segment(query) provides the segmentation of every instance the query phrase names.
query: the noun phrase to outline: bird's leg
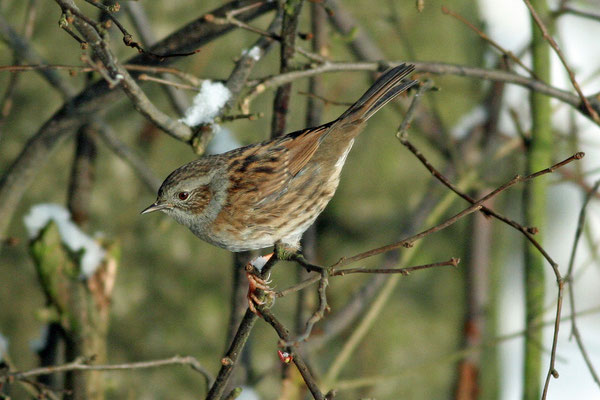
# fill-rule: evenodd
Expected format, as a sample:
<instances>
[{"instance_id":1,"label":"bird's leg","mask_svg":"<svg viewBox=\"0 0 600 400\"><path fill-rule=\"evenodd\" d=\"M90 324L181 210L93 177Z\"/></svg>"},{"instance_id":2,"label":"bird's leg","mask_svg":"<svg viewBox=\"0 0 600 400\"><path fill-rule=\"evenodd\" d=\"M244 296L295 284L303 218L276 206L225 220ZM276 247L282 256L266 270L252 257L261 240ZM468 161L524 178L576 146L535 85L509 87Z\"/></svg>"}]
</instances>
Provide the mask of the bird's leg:
<instances>
[{"instance_id":1,"label":"bird's leg","mask_svg":"<svg viewBox=\"0 0 600 400\"><path fill-rule=\"evenodd\" d=\"M249 288L247 296L249 309L255 314L261 318L261 313L256 309L256 305L262 305L274 299L275 292L269 287L270 280L261 278L260 273L269 262L273 263L277 260L273 253L267 255L257 257L249 262L246 266L246 275L249 282Z\"/></svg>"},{"instance_id":2,"label":"bird's leg","mask_svg":"<svg viewBox=\"0 0 600 400\"><path fill-rule=\"evenodd\" d=\"M284 261L292 261L296 262L303 267L309 272L317 272L324 276L327 275L328 272L326 268L308 262L302 254L298 249L292 249L288 248L281 244L276 244L275 249L276 254L278 259Z\"/></svg>"},{"instance_id":3,"label":"bird's leg","mask_svg":"<svg viewBox=\"0 0 600 400\"><path fill-rule=\"evenodd\" d=\"M303 267L309 272L316 272L322 275L322 276L326 276L328 272L327 269L321 266L313 264L309 262L305 258L301 253L295 253L290 259L290 261L294 261L301 265Z\"/></svg>"}]
</instances>

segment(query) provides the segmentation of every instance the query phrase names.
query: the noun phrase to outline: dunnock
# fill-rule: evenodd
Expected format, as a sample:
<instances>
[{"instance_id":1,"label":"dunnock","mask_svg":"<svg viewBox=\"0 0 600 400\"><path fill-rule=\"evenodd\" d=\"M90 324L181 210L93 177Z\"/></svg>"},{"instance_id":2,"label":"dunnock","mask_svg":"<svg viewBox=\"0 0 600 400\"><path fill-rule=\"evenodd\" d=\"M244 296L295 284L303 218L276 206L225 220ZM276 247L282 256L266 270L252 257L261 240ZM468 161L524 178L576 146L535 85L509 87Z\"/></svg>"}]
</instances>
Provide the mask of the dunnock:
<instances>
[{"instance_id":1,"label":"dunnock","mask_svg":"<svg viewBox=\"0 0 600 400\"><path fill-rule=\"evenodd\" d=\"M364 95L336 120L323 125L298 131L260 143L246 146L221 154L205 156L182 166L171 173L160 187L157 200L142 212L143 214L159 210L171 216L178 222L186 226L198 237L212 244L234 252L263 248L279 244L293 252L298 250L302 235L324 209L334 194L338 184L341 171L355 138L364 128L368 119L382 107L399 94L416 84L414 80L403 79L415 69L413 65L402 64L383 73Z\"/></svg>"}]
</instances>

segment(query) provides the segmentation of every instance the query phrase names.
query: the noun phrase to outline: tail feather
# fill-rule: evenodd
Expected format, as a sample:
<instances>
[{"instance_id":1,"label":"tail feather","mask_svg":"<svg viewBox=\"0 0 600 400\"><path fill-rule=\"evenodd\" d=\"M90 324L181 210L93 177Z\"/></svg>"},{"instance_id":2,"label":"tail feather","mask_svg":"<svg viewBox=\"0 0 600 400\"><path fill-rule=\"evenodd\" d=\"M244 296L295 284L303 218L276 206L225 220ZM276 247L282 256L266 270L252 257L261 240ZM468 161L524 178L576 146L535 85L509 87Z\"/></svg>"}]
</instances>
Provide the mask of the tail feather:
<instances>
[{"instance_id":1,"label":"tail feather","mask_svg":"<svg viewBox=\"0 0 600 400\"><path fill-rule=\"evenodd\" d=\"M380 76L374 84L347 110L339 117L338 121L345 120L351 123L361 123L366 121L382 107L402 92L417 84L417 81L411 80L403 80L407 75L414 71L414 65L402 64L398 66L390 69Z\"/></svg>"}]
</instances>

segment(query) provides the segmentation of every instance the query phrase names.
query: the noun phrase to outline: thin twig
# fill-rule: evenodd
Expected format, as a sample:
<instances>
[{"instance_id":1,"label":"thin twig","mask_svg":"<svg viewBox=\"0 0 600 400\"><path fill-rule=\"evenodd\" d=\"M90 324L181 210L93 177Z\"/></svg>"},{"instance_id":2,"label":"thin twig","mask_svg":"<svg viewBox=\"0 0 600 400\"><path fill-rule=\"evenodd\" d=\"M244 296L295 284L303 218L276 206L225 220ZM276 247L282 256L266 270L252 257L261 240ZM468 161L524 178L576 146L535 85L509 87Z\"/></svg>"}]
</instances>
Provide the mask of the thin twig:
<instances>
[{"instance_id":1,"label":"thin twig","mask_svg":"<svg viewBox=\"0 0 600 400\"><path fill-rule=\"evenodd\" d=\"M570 105L587 117L591 118L590 112L585 108L581 108L581 100L579 96L549 85L544 82L512 72L498 69L490 69L445 63L409 61L367 62L326 62L313 67L296 70L290 72L248 81L249 93L243 98L241 105L244 110L249 109L250 102L258 95L269 89L300 79L325 73L348 71L378 71L387 67L396 66L403 62L415 65L415 72L428 73L443 75L453 75L515 84L557 99ZM594 110L600 110L600 104L591 96L588 100L593 104Z\"/></svg>"},{"instance_id":2,"label":"thin twig","mask_svg":"<svg viewBox=\"0 0 600 400\"><path fill-rule=\"evenodd\" d=\"M61 30L62 29L70 36L80 44L81 49L87 49L88 45L88 44L85 40L81 38L67 25L60 25Z\"/></svg>"},{"instance_id":3,"label":"thin twig","mask_svg":"<svg viewBox=\"0 0 600 400\"><path fill-rule=\"evenodd\" d=\"M169 365L188 365L194 370L202 374L206 381L208 387L211 385L214 379L208 371L201 365L197 359L191 356L175 356L170 358L138 362L117 364L95 365L88 364L90 360L84 357L79 357L72 362L66 364L60 365L37 368L25 371L8 372L0 375L0 382L5 382L11 380L22 380L31 377L51 374L68 371L100 371L127 370L153 368Z\"/></svg>"},{"instance_id":4,"label":"thin twig","mask_svg":"<svg viewBox=\"0 0 600 400\"><path fill-rule=\"evenodd\" d=\"M348 107L352 105L354 103L348 102L342 102L326 98L323 96L308 92L302 91L298 91L297 93L301 95L318 99L322 101L323 103L328 104L339 106L343 106Z\"/></svg>"},{"instance_id":5,"label":"thin twig","mask_svg":"<svg viewBox=\"0 0 600 400\"><path fill-rule=\"evenodd\" d=\"M460 262L460 258L452 258L449 260L435 263L399 268L369 268L365 267L341 269L330 268L328 274L329 277L333 277L342 276L355 273L386 274L399 274L407 276L412 272L419 270L432 268L442 266L457 266ZM275 297L284 297L292 293L300 291L321 280L321 276L314 275L296 284L275 293Z\"/></svg>"},{"instance_id":6,"label":"thin twig","mask_svg":"<svg viewBox=\"0 0 600 400\"><path fill-rule=\"evenodd\" d=\"M149 81L154 82L173 87L181 89L191 90L197 92L200 90L197 86L193 86L171 81L167 79L154 77L146 74L141 74L138 76L138 80L143 81Z\"/></svg>"},{"instance_id":7,"label":"thin twig","mask_svg":"<svg viewBox=\"0 0 600 400\"><path fill-rule=\"evenodd\" d=\"M442 12L453 17L465 25L473 31L483 40L487 42L496 49L504 55L512 60L528 72L532 77L536 78L535 73L516 56L512 51L505 49L498 43L491 38L485 33L470 22L465 18L459 14L451 10L445 6L442 6Z\"/></svg>"},{"instance_id":8,"label":"thin twig","mask_svg":"<svg viewBox=\"0 0 600 400\"><path fill-rule=\"evenodd\" d=\"M571 315L573 316L571 319L571 334L575 339L589 371L597 385L600 386L600 378L593 365L590 357L585 347L576 322L575 300L575 296L573 284L573 274L575 261L575 257L581 235L583 232L586 216L586 210L589 203L593 196L598 190L600 186L600 180L598 180L593 187L591 192L588 193L585 198L579 214L578 223L569 261L567 273L565 279L569 284L569 295Z\"/></svg>"},{"instance_id":9,"label":"thin twig","mask_svg":"<svg viewBox=\"0 0 600 400\"><path fill-rule=\"evenodd\" d=\"M569 76L571 83L579 96L585 108L596 123L600 125L600 117L589 101L584 95L576 79L573 71L569 66L565 57L562 51L556 42L550 34L542 20L533 7L529 0L523 0L530 12L536 24L540 29L543 35L558 56Z\"/></svg>"},{"instance_id":10,"label":"thin twig","mask_svg":"<svg viewBox=\"0 0 600 400\"><path fill-rule=\"evenodd\" d=\"M572 6L566 5L562 5L557 12L557 14L564 14L566 13L590 19L597 21L600 21L600 13L587 10L585 11L573 8Z\"/></svg>"},{"instance_id":11,"label":"thin twig","mask_svg":"<svg viewBox=\"0 0 600 400\"><path fill-rule=\"evenodd\" d=\"M217 17L211 14L206 14L204 18L206 22L222 25L233 25L250 32L256 33L260 35L277 41L281 41L281 36L273 32L262 30L264 29L257 28L235 18L231 12L227 12L225 17Z\"/></svg>"},{"instance_id":12,"label":"thin twig","mask_svg":"<svg viewBox=\"0 0 600 400\"><path fill-rule=\"evenodd\" d=\"M84 0L88 3L102 10L116 25L123 35L123 41L126 46L134 48L139 52L157 60L162 61L166 58L175 57L183 57L192 55L197 53L201 50L199 49L184 53L171 53L160 55L146 50L137 42L133 40L133 37L113 14L113 10L117 11L118 3L114 6L107 6L96 0Z\"/></svg>"},{"instance_id":13,"label":"thin twig","mask_svg":"<svg viewBox=\"0 0 600 400\"><path fill-rule=\"evenodd\" d=\"M0 71L21 72L48 70L67 70L72 75L76 72L89 72L96 71L95 67L76 65L44 64L34 64L30 65L14 65L0 66ZM134 64L126 64L122 66L129 71L142 71L156 73L167 73L175 75L188 82L193 86L197 87L201 84L202 80L188 73L186 73L176 68L168 67L138 65Z\"/></svg>"},{"instance_id":14,"label":"thin twig","mask_svg":"<svg viewBox=\"0 0 600 400\"><path fill-rule=\"evenodd\" d=\"M452 258L446 261L422 265L400 268L370 268L364 267L343 269L337 270L333 269L329 276L342 276L355 273L367 273L390 274L397 274L408 275L412 272L419 270L427 269L442 266L452 266L456 267L460 262L460 258Z\"/></svg>"},{"instance_id":15,"label":"thin twig","mask_svg":"<svg viewBox=\"0 0 600 400\"><path fill-rule=\"evenodd\" d=\"M326 294L326 289L328 285L328 274L323 270L319 282L318 292L319 298L319 305L318 307L307 321L306 323L304 332L296 338L289 342L284 343L287 346L291 346L297 343L305 341L309 338L313 328L315 324L319 321L324 317L325 313L329 308L327 301Z\"/></svg>"}]
</instances>

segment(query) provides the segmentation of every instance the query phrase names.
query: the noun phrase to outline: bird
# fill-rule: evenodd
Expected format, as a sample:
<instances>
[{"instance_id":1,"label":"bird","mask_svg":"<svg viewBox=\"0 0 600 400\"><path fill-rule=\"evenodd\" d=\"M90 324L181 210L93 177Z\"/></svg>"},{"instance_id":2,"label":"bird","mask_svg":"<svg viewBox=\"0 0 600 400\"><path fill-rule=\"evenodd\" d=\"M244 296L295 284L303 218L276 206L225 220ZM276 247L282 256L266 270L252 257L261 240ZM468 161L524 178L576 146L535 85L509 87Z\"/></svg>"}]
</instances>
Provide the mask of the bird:
<instances>
[{"instance_id":1,"label":"bird","mask_svg":"<svg viewBox=\"0 0 600 400\"><path fill-rule=\"evenodd\" d=\"M364 129L369 118L399 94L419 83L407 77L414 71L414 65L401 64L384 72L360 98L335 120L322 125L297 131L259 143L247 145L221 154L203 156L176 169L162 183L155 202L143 210L141 214L162 211L189 229L199 238L213 245L235 252L279 246L291 254L299 252L301 237L326 207L337 189L342 169L356 137Z\"/></svg>"}]
</instances>

